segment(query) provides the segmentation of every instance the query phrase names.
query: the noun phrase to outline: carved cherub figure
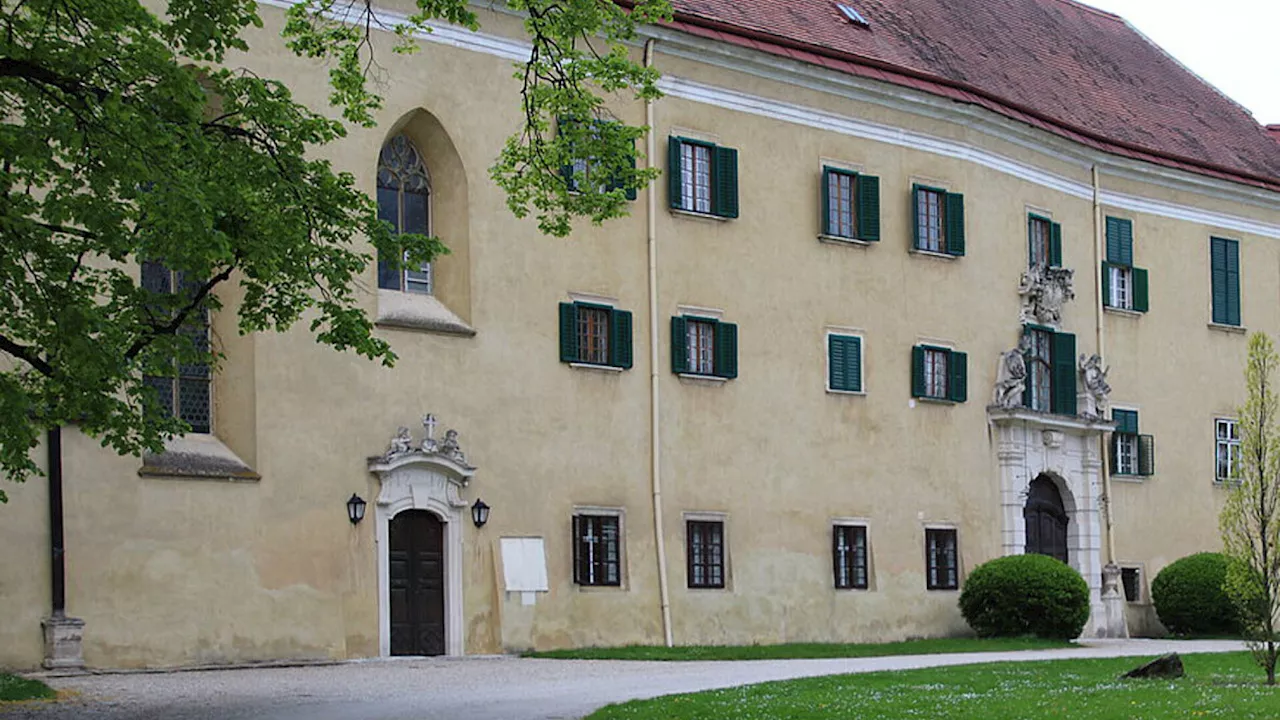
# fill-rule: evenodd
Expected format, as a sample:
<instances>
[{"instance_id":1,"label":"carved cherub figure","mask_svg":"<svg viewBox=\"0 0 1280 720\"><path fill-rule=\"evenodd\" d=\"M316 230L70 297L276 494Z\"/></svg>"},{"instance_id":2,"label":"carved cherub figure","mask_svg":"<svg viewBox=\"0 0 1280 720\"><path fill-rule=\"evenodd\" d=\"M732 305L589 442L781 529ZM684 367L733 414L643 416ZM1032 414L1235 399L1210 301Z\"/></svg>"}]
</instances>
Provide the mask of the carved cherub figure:
<instances>
[{"instance_id":1,"label":"carved cherub figure","mask_svg":"<svg viewBox=\"0 0 1280 720\"><path fill-rule=\"evenodd\" d=\"M388 458L406 453L411 450L412 438L409 429L403 426L398 428L396 435L391 440L386 456Z\"/></svg>"}]
</instances>

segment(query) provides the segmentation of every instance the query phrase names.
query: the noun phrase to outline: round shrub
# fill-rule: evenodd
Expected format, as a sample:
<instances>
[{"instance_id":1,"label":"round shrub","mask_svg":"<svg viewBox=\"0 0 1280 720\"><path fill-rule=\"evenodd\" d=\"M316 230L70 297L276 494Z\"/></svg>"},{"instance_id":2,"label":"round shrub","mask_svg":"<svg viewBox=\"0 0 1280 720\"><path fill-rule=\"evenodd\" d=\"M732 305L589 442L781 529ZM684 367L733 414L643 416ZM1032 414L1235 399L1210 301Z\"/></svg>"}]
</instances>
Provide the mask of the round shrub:
<instances>
[{"instance_id":1,"label":"round shrub","mask_svg":"<svg viewBox=\"0 0 1280 720\"><path fill-rule=\"evenodd\" d=\"M1227 571L1227 559L1222 554L1206 552L1184 557L1163 568L1151 584L1151 595L1158 617L1168 630L1177 634L1234 634L1238 629L1237 613L1223 587Z\"/></svg>"},{"instance_id":2,"label":"round shrub","mask_svg":"<svg viewBox=\"0 0 1280 720\"><path fill-rule=\"evenodd\" d=\"M1049 639L1073 639L1081 633L1089 617L1089 589L1083 578L1071 567L1051 557L1035 554L999 557L975 568L966 580L959 602L964 619L982 637L1014 637L1032 635Z\"/></svg>"}]
</instances>

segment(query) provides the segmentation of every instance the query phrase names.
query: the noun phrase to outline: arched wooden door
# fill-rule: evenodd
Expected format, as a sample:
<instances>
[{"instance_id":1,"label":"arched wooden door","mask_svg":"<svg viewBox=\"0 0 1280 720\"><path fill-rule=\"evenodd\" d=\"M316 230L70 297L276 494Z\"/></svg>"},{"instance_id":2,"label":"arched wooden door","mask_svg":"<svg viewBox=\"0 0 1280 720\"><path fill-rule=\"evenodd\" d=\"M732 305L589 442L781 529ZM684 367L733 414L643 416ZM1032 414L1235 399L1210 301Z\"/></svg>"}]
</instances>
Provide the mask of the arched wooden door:
<instances>
[{"instance_id":1,"label":"arched wooden door","mask_svg":"<svg viewBox=\"0 0 1280 720\"><path fill-rule=\"evenodd\" d=\"M409 510L396 515L389 524L390 651L392 655L441 655L445 653L444 563L443 551L444 525L434 514L423 510Z\"/></svg>"},{"instance_id":2,"label":"arched wooden door","mask_svg":"<svg viewBox=\"0 0 1280 720\"><path fill-rule=\"evenodd\" d=\"M1068 517L1059 491L1055 483L1042 474L1031 482L1024 512L1026 531L1025 553L1047 555L1068 563L1067 539Z\"/></svg>"}]
</instances>

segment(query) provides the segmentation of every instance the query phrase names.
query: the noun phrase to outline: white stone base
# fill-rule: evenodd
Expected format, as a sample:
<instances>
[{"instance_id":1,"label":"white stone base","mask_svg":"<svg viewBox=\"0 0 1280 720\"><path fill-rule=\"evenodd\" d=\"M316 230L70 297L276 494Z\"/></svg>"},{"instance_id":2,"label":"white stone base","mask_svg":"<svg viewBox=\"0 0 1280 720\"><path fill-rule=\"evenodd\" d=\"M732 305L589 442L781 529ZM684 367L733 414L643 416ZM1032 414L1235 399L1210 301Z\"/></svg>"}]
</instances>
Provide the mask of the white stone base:
<instances>
[{"instance_id":1,"label":"white stone base","mask_svg":"<svg viewBox=\"0 0 1280 720\"><path fill-rule=\"evenodd\" d=\"M84 620L56 615L42 620L45 649L43 667L50 670L67 669L84 669L84 664L82 645Z\"/></svg>"}]
</instances>

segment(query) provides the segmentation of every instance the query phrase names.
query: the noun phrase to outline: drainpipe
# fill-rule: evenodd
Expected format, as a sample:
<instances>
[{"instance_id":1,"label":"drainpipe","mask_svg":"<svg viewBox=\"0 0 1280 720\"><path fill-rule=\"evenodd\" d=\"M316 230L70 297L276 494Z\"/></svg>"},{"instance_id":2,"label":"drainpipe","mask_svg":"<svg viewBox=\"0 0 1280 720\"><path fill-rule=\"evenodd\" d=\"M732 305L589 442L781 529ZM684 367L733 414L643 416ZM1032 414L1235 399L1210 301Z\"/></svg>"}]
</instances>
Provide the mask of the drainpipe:
<instances>
[{"instance_id":1,"label":"drainpipe","mask_svg":"<svg viewBox=\"0 0 1280 720\"><path fill-rule=\"evenodd\" d=\"M661 489L659 418L660 414L659 367L659 326L657 280L657 182L651 182L647 189L647 221L650 371L651 477L653 512L661 614L665 646L670 647L674 645L671 618ZM655 167L656 139L654 129L654 105L651 99L645 101L647 133L646 141L647 167ZM643 60L645 68L652 67L655 39L651 38L645 42Z\"/></svg>"},{"instance_id":2,"label":"drainpipe","mask_svg":"<svg viewBox=\"0 0 1280 720\"><path fill-rule=\"evenodd\" d=\"M1100 194L1100 177L1097 164L1093 164L1092 170L1093 207L1095 244L1094 249L1094 258L1096 341L1097 354L1103 359L1102 367L1106 368L1105 359L1105 333L1104 326L1103 269L1105 229ZM1104 523L1105 521L1107 564L1114 564L1116 560L1113 521L1112 492L1108 453L1109 445L1104 439L1100 444L1101 472L1103 483L1103 490L1106 497Z\"/></svg>"},{"instance_id":3,"label":"drainpipe","mask_svg":"<svg viewBox=\"0 0 1280 720\"><path fill-rule=\"evenodd\" d=\"M51 570L51 618L60 619L65 616L65 564L63 510L63 489L61 435L61 428L56 426L47 430L48 481L50 530Z\"/></svg>"}]
</instances>

